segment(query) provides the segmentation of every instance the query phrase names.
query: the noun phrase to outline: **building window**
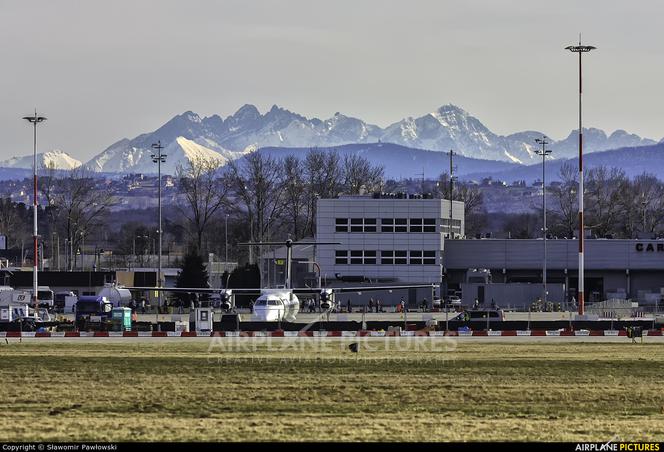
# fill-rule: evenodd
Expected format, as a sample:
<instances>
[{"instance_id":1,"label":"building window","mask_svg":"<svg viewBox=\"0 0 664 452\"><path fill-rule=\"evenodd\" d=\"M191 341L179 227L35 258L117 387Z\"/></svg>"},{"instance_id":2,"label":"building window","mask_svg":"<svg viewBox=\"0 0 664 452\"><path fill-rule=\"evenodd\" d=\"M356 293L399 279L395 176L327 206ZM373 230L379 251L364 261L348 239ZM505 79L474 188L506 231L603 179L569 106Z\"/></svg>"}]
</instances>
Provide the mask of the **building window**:
<instances>
[{"instance_id":1,"label":"building window","mask_svg":"<svg viewBox=\"0 0 664 452\"><path fill-rule=\"evenodd\" d=\"M397 218L394 220L395 224L394 232L399 233L404 233L408 232L408 225L407 227L408 222L407 218Z\"/></svg>"},{"instance_id":2,"label":"building window","mask_svg":"<svg viewBox=\"0 0 664 452\"><path fill-rule=\"evenodd\" d=\"M418 218L411 218L410 221L410 232L413 233L421 233L422 231L422 219Z\"/></svg>"},{"instance_id":3,"label":"building window","mask_svg":"<svg viewBox=\"0 0 664 452\"><path fill-rule=\"evenodd\" d=\"M423 228L423 232L428 233L435 233L436 231L436 219L434 218L427 218L423 219L424 226Z\"/></svg>"},{"instance_id":4,"label":"building window","mask_svg":"<svg viewBox=\"0 0 664 452\"><path fill-rule=\"evenodd\" d=\"M381 232L386 233L393 233L394 231L394 219L390 218L385 218L381 219Z\"/></svg>"},{"instance_id":5,"label":"building window","mask_svg":"<svg viewBox=\"0 0 664 452\"><path fill-rule=\"evenodd\" d=\"M335 223L336 227L335 228L335 232L341 233L342 232L348 232L348 219L346 218L336 218Z\"/></svg>"},{"instance_id":6,"label":"building window","mask_svg":"<svg viewBox=\"0 0 664 452\"><path fill-rule=\"evenodd\" d=\"M381 265L407 265L407 251L403 250L398 250L394 251L390 250L381 250Z\"/></svg>"},{"instance_id":7,"label":"building window","mask_svg":"<svg viewBox=\"0 0 664 452\"><path fill-rule=\"evenodd\" d=\"M409 265L436 265L436 251L429 251L411 250L409 253Z\"/></svg>"},{"instance_id":8,"label":"building window","mask_svg":"<svg viewBox=\"0 0 664 452\"><path fill-rule=\"evenodd\" d=\"M406 265L407 263L407 251L405 250L397 250L394 252L395 260L395 265Z\"/></svg>"},{"instance_id":9,"label":"building window","mask_svg":"<svg viewBox=\"0 0 664 452\"><path fill-rule=\"evenodd\" d=\"M373 233L377 232L377 219L373 218L336 218L335 225L335 232L340 233L346 232L359 233Z\"/></svg>"},{"instance_id":10,"label":"building window","mask_svg":"<svg viewBox=\"0 0 664 452\"><path fill-rule=\"evenodd\" d=\"M377 261L376 258L377 254L377 250L350 250L350 265L361 265L365 264L368 265L375 265ZM335 261L338 265L339 256ZM337 250L337 256L341 253ZM344 253L348 253L347 251Z\"/></svg>"},{"instance_id":11,"label":"building window","mask_svg":"<svg viewBox=\"0 0 664 452\"><path fill-rule=\"evenodd\" d=\"M335 264L338 265L347 265L348 263L348 251L342 250L336 250L335 253Z\"/></svg>"},{"instance_id":12,"label":"building window","mask_svg":"<svg viewBox=\"0 0 664 452\"><path fill-rule=\"evenodd\" d=\"M361 218L351 218L350 221L351 225L350 230L350 232L363 232L363 219Z\"/></svg>"}]
</instances>

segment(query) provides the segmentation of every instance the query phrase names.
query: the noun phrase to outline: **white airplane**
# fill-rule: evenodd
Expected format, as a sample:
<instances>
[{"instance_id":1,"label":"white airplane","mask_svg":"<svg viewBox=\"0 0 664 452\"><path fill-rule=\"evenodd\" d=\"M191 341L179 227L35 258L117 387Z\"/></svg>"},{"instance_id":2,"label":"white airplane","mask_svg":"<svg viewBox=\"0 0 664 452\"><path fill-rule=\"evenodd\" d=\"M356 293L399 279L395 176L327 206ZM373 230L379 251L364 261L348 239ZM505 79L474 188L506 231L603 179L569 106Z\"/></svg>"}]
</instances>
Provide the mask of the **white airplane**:
<instances>
[{"instance_id":1,"label":"white airplane","mask_svg":"<svg viewBox=\"0 0 664 452\"><path fill-rule=\"evenodd\" d=\"M230 312L235 309L235 294L242 294L249 295L254 294L258 296L253 306L254 319L258 321L279 321L294 322L299 311L300 301L297 295L307 294L311 296L320 296L320 308L326 312L335 308L335 294L342 293L373 291L387 291L416 288L429 288L434 289L439 286L432 284L406 285L386 286L365 286L330 288L291 288L291 277L292 245L336 245L336 242L301 242L295 243L290 239L284 242L269 242L243 243L239 245L285 245L287 249L285 288L249 288L227 289L201 288L165 288L143 287L127 287L132 290L158 291L188 293L214 293L220 295L220 304L223 311Z\"/></svg>"}]
</instances>

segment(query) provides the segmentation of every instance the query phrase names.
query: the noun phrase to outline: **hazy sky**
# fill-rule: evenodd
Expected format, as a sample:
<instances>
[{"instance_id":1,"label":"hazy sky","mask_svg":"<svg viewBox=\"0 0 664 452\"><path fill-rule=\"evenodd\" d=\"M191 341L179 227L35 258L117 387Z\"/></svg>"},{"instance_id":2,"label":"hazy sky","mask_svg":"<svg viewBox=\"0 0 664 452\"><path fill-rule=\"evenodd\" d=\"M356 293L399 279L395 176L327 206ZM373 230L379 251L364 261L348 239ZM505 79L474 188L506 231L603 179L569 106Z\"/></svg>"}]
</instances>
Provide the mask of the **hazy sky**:
<instances>
[{"instance_id":1,"label":"hazy sky","mask_svg":"<svg viewBox=\"0 0 664 452\"><path fill-rule=\"evenodd\" d=\"M406 116L420 116L446 103L455 103L470 112L496 133L505 134L531 129L543 131L555 139L564 138L577 123L577 58L562 48L577 41L581 31L584 42L599 47L584 59L584 124L612 131L619 128L658 140L664 136L662 85L664 78L664 27L664 1L557 0L553 1L519 0L398 0L255 0L111 0L0 0L0 159L32 153L30 128L19 119L35 107L50 119L39 130L39 151L57 147L85 161L117 140L156 129L173 116L190 109L202 115L220 114L224 118L246 103L254 103L263 112L274 103L309 117L327 118L338 111L384 127Z\"/></svg>"}]
</instances>

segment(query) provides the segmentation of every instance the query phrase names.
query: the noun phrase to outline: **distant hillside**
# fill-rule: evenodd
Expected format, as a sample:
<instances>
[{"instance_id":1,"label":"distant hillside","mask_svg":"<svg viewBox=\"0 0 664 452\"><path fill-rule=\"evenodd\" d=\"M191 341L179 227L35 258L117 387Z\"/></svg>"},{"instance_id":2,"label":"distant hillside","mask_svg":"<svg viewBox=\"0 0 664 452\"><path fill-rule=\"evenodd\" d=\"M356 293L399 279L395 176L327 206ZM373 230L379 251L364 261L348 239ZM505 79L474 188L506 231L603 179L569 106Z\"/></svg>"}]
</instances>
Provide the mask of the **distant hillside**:
<instances>
[{"instance_id":1,"label":"distant hillside","mask_svg":"<svg viewBox=\"0 0 664 452\"><path fill-rule=\"evenodd\" d=\"M653 174L664 181L664 141L654 145L635 147L628 147L612 150L584 154L584 165L586 169L601 166L620 168L624 170L627 176L632 178L645 172ZM478 180L490 176L510 183L517 180L524 180L529 183L542 177L542 167L541 163L525 166L516 166L503 171L482 170L472 174L466 174L463 178L467 180ZM578 168L578 158L572 159L547 161L546 168L546 176L549 181L559 180L559 172L562 165L566 162Z\"/></svg>"},{"instance_id":2,"label":"distant hillside","mask_svg":"<svg viewBox=\"0 0 664 452\"><path fill-rule=\"evenodd\" d=\"M390 143L369 143L365 144L353 144L337 146L332 148L318 148L322 150L332 150L342 157L346 155L354 155L363 156L373 164L384 166L386 178L398 179L403 178L421 178L424 171L424 177L428 179L437 178L441 173L449 172L449 153L416 149ZM456 174L462 176L470 173L485 172L499 172L518 167L521 165L507 162L469 158L455 155L453 161L456 168ZM289 155L304 157L310 148L296 148L266 147L258 149L258 152L281 159Z\"/></svg>"}]
</instances>

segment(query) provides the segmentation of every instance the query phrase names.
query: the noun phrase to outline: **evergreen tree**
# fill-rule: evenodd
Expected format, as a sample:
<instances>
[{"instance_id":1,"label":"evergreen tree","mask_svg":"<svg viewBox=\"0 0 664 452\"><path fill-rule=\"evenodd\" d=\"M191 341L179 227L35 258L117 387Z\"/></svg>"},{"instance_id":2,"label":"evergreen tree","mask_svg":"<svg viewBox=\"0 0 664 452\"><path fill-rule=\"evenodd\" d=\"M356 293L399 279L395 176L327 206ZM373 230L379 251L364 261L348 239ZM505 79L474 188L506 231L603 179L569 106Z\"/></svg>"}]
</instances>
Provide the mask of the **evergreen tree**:
<instances>
[{"instance_id":1,"label":"evergreen tree","mask_svg":"<svg viewBox=\"0 0 664 452\"><path fill-rule=\"evenodd\" d=\"M181 270L178 275L176 285L179 288L205 288L209 287L208 282L208 273L203 261L196 248L194 248L186 254L182 263ZM188 301L189 299L188 294L182 294L179 298L184 301Z\"/></svg>"}]
</instances>

